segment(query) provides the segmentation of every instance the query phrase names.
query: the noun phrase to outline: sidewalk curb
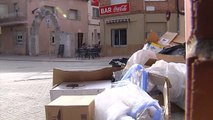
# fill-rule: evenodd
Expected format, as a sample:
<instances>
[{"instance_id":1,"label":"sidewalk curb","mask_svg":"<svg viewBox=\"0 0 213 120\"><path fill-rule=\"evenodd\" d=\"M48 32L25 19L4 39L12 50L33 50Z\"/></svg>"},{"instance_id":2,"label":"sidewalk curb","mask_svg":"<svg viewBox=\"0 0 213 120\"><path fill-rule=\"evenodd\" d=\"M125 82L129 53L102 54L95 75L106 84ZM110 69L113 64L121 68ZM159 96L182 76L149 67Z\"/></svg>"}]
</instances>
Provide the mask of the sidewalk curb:
<instances>
[{"instance_id":1,"label":"sidewalk curb","mask_svg":"<svg viewBox=\"0 0 213 120\"><path fill-rule=\"evenodd\" d=\"M99 58L93 59L83 59L67 58L45 58L47 57L43 58L39 57L38 58L34 57L28 57L28 55L26 59L26 56L11 56L7 57L3 56L4 57L0 56L0 60L7 61L26 61L41 62L79 62L98 61L100 62L109 61L114 58L108 57Z\"/></svg>"}]
</instances>

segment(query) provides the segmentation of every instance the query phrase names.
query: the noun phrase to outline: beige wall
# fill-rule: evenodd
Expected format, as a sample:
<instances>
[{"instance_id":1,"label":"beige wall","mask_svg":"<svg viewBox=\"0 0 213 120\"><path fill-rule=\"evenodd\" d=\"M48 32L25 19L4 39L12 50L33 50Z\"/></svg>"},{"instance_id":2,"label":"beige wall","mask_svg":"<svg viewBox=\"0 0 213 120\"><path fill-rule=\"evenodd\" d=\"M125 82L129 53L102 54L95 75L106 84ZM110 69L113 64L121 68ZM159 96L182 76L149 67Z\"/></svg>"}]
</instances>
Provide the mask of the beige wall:
<instances>
[{"instance_id":1,"label":"beige wall","mask_svg":"<svg viewBox=\"0 0 213 120\"><path fill-rule=\"evenodd\" d=\"M99 32L100 34L100 19L96 19L98 18L94 19L93 16L93 8L100 8L97 6L92 6L91 4L91 0L89 0L88 3L88 21L89 19L88 26L88 37L87 41L86 41L88 45L90 45L99 44L97 43L101 40L100 39L97 39L97 35L95 39L95 36L94 30L96 29L98 34Z\"/></svg>"},{"instance_id":2,"label":"beige wall","mask_svg":"<svg viewBox=\"0 0 213 120\"><path fill-rule=\"evenodd\" d=\"M181 15L180 16L180 28L179 26L180 30L180 34L181 36L185 36L185 16Z\"/></svg>"},{"instance_id":3,"label":"beige wall","mask_svg":"<svg viewBox=\"0 0 213 120\"><path fill-rule=\"evenodd\" d=\"M107 56L124 55L129 55L135 52L136 50L141 49L145 41L143 38L144 38L144 27L143 19L144 19L142 14L132 14L134 15L130 15L115 17L110 17L105 19L105 21L118 18L129 18L130 20L130 22L126 23L105 24L104 25L104 20L101 21L101 33L105 33L101 35L101 43L103 47L103 54ZM117 47L112 47L111 44L111 29L115 29L118 28L126 28L127 30L127 46Z\"/></svg>"},{"instance_id":4,"label":"beige wall","mask_svg":"<svg viewBox=\"0 0 213 120\"><path fill-rule=\"evenodd\" d=\"M101 21L101 32L105 34L101 34L101 43L103 47L103 55L109 56L122 55L129 55L138 50L142 48L146 40L145 32L150 32L151 30L155 32L163 34L167 31L173 32L177 32L177 14L172 14L169 22L166 21L166 17L165 14L134 14L130 15L112 17L106 17L102 20ZM127 28L127 46L117 47L112 47L111 44L111 29L115 29L116 28ZM103 21L114 20L112 19L116 19L120 18L130 18L130 22L128 23L121 23L107 24Z\"/></svg>"},{"instance_id":5,"label":"beige wall","mask_svg":"<svg viewBox=\"0 0 213 120\"><path fill-rule=\"evenodd\" d=\"M177 32L177 25L178 27L177 22L177 15L176 13L172 13L169 21L167 23L166 18L166 14L147 14L145 15L146 21L147 23L151 23L155 24L158 23L165 24L166 26L166 30L164 30L165 32L168 31L173 32ZM162 32L164 31L160 28L159 27L161 26L155 26L157 30L158 29L163 31ZM147 31L149 31L148 27L147 29L146 27Z\"/></svg>"}]
</instances>

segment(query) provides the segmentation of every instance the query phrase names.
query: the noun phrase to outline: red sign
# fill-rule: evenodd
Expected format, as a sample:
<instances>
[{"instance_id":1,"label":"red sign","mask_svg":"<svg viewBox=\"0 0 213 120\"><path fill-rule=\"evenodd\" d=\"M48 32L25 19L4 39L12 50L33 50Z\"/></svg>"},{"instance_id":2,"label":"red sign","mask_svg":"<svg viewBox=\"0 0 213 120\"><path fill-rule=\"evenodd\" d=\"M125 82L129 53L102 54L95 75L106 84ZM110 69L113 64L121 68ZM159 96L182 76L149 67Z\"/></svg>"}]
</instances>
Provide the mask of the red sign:
<instances>
[{"instance_id":1,"label":"red sign","mask_svg":"<svg viewBox=\"0 0 213 120\"><path fill-rule=\"evenodd\" d=\"M104 6L99 8L100 12L99 10L100 14L101 15L113 14L120 13L129 12L129 3L123 3L125 4L120 4L109 6Z\"/></svg>"},{"instance_id":2,"label":"red sign","mask_svg":"<svg viewBox=\"0 0 213 120\"><path fill-rule=\"evenodd\" d=\"M91 0L91 5L94 6L99 6L99 0Z\"/></svg>"}]
</instances>

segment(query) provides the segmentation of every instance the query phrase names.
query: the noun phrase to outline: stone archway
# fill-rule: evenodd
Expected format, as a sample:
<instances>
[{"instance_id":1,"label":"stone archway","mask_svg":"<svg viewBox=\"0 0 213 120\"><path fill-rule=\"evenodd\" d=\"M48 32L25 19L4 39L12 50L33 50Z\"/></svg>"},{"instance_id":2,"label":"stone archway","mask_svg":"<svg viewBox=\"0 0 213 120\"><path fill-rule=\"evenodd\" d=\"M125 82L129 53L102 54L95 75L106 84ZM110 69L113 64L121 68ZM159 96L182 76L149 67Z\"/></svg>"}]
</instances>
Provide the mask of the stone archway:
<instances>
[{"instance_id":1,"label":"stone archway","mask_svg":"<svg viewBox=\"0 0 213 120\"><path fill-rule=\"evenodd\" d=\"M50 24L54 27L55 33L55 41L56 49L58 49L60 41L60 28L56 18L55 14L53 13L49 10L44 7L41 7L34 10L34 13L35 17L32 23L32 25L30 31L30 35L29 39L30 37L29 44L29 55L39 55L39 31L40 25L43 19L48 16L51 21L52 24Z\"/></svg>"}]
</instances>

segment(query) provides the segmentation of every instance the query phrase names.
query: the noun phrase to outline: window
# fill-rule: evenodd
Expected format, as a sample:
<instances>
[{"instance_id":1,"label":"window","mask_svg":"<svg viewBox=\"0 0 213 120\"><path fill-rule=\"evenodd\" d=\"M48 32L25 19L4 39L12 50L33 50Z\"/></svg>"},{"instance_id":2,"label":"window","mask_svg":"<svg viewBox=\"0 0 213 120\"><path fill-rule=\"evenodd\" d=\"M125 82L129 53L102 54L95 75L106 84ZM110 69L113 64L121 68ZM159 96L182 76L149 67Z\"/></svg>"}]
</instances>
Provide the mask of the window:
<instances>
[{"instance_id":1,"label":"window","mask_svg":"<svg viewBox=\"0 0 213 120\"><path fill-rule=\"evenodd\" d=\"M127 0L111 0L111 5L118 4L127 3Z\"/></svg>"},{"instance_id":2,"label":"window","mask_svg":"<svg viewBox=\"0 0 213 120\"><path fill-rule=\"evenodd\" d=\"M44 5L45 9L49 10L52 14L56 14L56 10L55 7L51 6L45 6Z\"/></svg>"},{"instance_id":3,"label":"window","mask_svg":"<svg viewBox=\"0 0 213 120\"><path fill-rule=\"evenodd\" d=\"M19 12L19 8L18 3L14 3L13 5L14 9L14 15L17 16L18 16Z\"/></svg>"},{"instance_id":4,"label":"window","mask_svg":"<svg viewBox=\"0 0 213 120\"><path fill-rule=\"evenodd\" d=\"M68 17L67 15L68 19L73 20L79 20L80 18L80 16L78 15L80 15L78 10L70 9L68 12Z\"/></svg>"},{"instance_id":5,"label":"window","mask_svg":"<svg viewBox=\"0 0 213 120\"><path fill-rule=\"evenodd\" d=\"M127 45L127 29L112 29L111 32L112 42L112 46L122 46Z\"/></svg>"},{"instance_id":6,"label":"window","mask_svg":"<svg viewBox=\"0 0 213 120\"><path fill-rule=\"evenodd\" d=\"M97 36L99 40L100 38L100 33L97 33Z\"/></svg>"},{"instance_id":7,"label":"window","mask_svg":"<svg viewBox=\"0 0 213 120\"><path fill-rule=\"evenodd\" d=\"M8 6L5 4L0 4L0 18L5 16L8 15Z\"/></svg>"},{"instance_id":8,"label":"window","mask_svg":"<svg viewBox=\"0 0 213 120\"><path fill-rule=\"evenodd\" d=\"M17 32L16 35L16 44L18 45L22 45L23 43L24 38L23 37L23 33L21 32Z\"/></svg>"},{"instance_id":9,"label":"window","mask_svg":"<svg viewBox=\"0 0 213 120\"><path fill-rule=\"evenodd\" d=\"M98 18L99 16L99 9L97 8L93 8L93 18Z\"/></svg>"},{"instance_id":10,"label":"window","mask_svg":"<svg viewBox=\"0 0 213 120\"><path fill-rule=\"evenodd\" d=\"M51 33L50 40L53 45L55 42L55 36L52 34Z\"/></svg>"},{"instance_id":11,"label":"window","mask_svg":"<svg viewBox=\"0 0 213 120\"><path fill-rule=\"evenodd\" d=\"M51 44L55 44L55 31L53 31L50 33L50 37L48 38L50 38L50 42Z\"/></svg>"}]
</instances>

